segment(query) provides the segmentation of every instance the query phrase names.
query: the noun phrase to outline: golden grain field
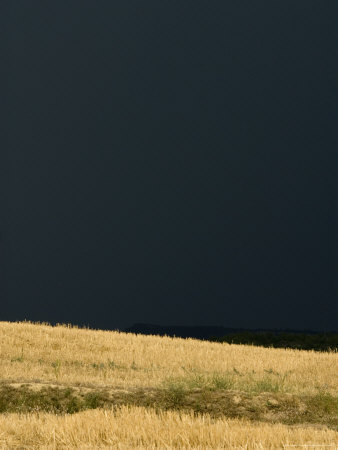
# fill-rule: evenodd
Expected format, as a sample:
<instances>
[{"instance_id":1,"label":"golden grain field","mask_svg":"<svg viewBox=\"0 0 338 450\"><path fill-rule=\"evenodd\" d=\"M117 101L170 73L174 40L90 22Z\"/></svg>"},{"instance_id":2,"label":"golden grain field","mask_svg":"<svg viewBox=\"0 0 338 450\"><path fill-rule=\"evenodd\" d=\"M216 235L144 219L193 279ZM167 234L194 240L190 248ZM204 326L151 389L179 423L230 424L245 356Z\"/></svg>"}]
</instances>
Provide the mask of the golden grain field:
<instances>
[{"instance_id":1,"label":"golden grain field","mask_svg":"<svg viewBox=\"0 0 338 450\"><path fill-rule=\"evenodd\" d=\"M325 391L333 396L338 396L338 354L267 348L165 337L137 335L117 332L83 329L62 325L54 327L44 324L0 322L0 360L1 366L0 383L28 383L32 385L42 383L66 386L110 387L128 390L138 388L158 388L169 379L183 379L191 374L205 376L231 374L232 389L248 390L260 382L278 383L279 389L287 394L310 395ZM338 432L322 426L289 426L280 424L258 423L249 422L241 419L215 418L206 415L196 417L191 414L174 411L156 411L151 408L121 406L118 410L93 409L70 415L55 415L43 412L27 414L0 414L0 448L108 448L226 448L283 448L284 444L304 444L338 445Z\"/></svg>"},{"instance_id":2,"label":"golden grain field","mask_svg":"<svg viewBox=\"0 0 338 450\"><path fill-rule=\"evenodd\" d=\"M204 374L221 373L233 373L235 386L240 388L262 378L269 376L281 379L286 392L309 394L316 392L321 388L334 395L338 395L338 354L286 349L268 349L260 347L165 337L137 335L117 332L73 328L65 326L54 327L29 323L18 323L0 322L0 345L1 379L21 381L36 380L75 384L111 385L123 387L144 386L159 386L168 376L183 377L190 371Z\"/></svg>"},{"instance_id":3,"label":"golden grain field","mask_svg":"<svg viewBox=\"0 0 338 450\"><path fill-rule=\"evenodd\" d=\"M303 427L289 427L278 424L257 424L235 419L228 420L222 419L213 420L207 416L195 417L191 414L169 411L157 413L153 410L140 407L128 407L122 406L119 410L115 411L94 410L61 417L50 414L28 415L20 416L16 414L0 417L0 444L6 445L12 448L27 448L36 446L47 448L65 448L69 449L80 448L114 448L123 449L127 448L194 449L271 449L284 448L288 445L327 445L333 448L338 442L338 433L331 430Z\"/></svg>"}]
</instances>

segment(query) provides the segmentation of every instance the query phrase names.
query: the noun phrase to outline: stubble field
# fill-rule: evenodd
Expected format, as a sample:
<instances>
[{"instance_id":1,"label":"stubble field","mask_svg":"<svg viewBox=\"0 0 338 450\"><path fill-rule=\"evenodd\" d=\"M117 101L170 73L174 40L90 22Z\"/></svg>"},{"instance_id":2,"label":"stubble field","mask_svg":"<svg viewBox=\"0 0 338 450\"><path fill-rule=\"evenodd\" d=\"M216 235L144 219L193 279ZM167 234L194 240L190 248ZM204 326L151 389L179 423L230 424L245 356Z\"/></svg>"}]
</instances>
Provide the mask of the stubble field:
<instances>
[{"instance_id":1,"label":"stubble field","mask_svg":"<svg viewBox=\"0 0 338 450\"><path fill-rule=\"evenodd\" d=\"M155 336L147 336L63 326L54 327L44 324L0 322L0 448L257 448L288 448L287 445L317 445L321 448L337 448L338 442L338 354L267 348Z\"/></svg>"}]
</instances>

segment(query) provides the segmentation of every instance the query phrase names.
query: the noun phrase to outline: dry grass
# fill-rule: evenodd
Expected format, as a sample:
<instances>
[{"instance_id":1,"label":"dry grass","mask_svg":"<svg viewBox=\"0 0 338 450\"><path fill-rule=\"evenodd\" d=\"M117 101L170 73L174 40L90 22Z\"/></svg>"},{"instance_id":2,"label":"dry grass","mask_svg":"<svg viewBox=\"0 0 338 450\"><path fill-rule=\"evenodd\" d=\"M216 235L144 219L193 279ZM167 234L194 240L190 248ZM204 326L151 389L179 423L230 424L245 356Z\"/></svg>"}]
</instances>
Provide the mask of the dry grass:
<instances>
[{"instance_id":1,"label":"dry grass","mask_svg":"<svg viewBox=\"0 0 338 450\"><path fill-rule=\"evenodd\" d=\"M184 412L193 412L197 415L203 413L215 418L239 418L262 422L292 424L327 427L338 431L338 398L322 394L316 396L300 397L292 394L270 393L250 394L240 391L217 389L185 389L178 385L169 385L165 388L160 389L152 388L136 388L127 390L110 388L103 388L73 387L40 383L23 384L2 382L0 386L0 413L17 413L50 412L56 414L71 414L86 410L101 408L108 409L124 405L150 407L160 410L174 410Z\"/></svg>"},{"instance_id":2,"label":"dry grass","mask_svg":"<svg viewBox=\"0 0 338 450\"><path fill-rule=\"evenodd\" d=\"M87 411L72 415L60 416L45 413L28 415L11 414L0 417L0 445L4 448L16 448L83 449L103 448L126 449L135 448L150 449L154 448L165 449L267 449L287 448L287 444L304 446L317 444L316 449L338 448L338 433L332 430L303 427L289 427L278 424L258 424L236 419L218 419L214 420L207 415L196 417L188 413L181 414L175 411L159 412L141 407L123 407L115 411L99 410Z\"/></svg>"},{"instance_id":3,"label":"dry grass","mask_svg":"<svg viewBox=\"0 0 338 450\"><path fill-rule=\"evenodd\" d=\"M338 375L338 354L256 347L154 336L147 336L63 326L53 327L43 324L0 322L0 448L54 448L142 448L146 449L157 448L203 449L210 448L281 448L287 444L297 445L314 444L338 448Z\"/></svg>"},{"instance_id":4,"label":"dry grass","mask_svg":"<svg viewBox=\"0 0 338 450\"><path fill-rule=\"evenodd\" d=\"M169 378L192 380L204 379L227 378L230 388L249 391L277 391L297 394L312 395L322 391L334 395L338 395L338 354L280 349L270 349L241 345L235 345L165 337L138 335L107 331L80 329L63 326L54 327L27 323L0 322L0 348L1 380L28 382L33 380L54 382L72 385L116 386L124 388L139 387L159 387Z\"/></svg>"}]
</instances>

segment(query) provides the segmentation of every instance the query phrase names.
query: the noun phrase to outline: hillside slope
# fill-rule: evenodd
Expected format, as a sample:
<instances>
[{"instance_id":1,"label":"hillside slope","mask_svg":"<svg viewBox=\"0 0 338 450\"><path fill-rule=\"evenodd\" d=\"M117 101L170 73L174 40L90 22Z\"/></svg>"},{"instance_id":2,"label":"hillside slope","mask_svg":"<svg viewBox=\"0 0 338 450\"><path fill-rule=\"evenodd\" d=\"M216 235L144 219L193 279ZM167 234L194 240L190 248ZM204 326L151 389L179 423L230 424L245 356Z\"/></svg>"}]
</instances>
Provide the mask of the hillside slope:
<instances>
[{"instance_id":1,"label":"hillside slope","mask_svg":"<svg viewBox=\"0 0 338 450\"><path fill-rule=\"evenodd\" d=\"M68 326L51 326L44 324L0 322L0 355L1 367L0 392L0 413L11 413L13 423L22 424L23 418L18 413L29 413L30 421L24 423L29 431L37 419L33 414L45 412L49 418L42 419L49 423L56 414L75 413L84 420L92 413L94 417L102 417L93 412L99 408L113 414L135 415L137 410L124 408L143 408L147 411L195 414L188 421L198 420L197 414L207 414L211 421L245 420L246 426L270 426L274 422L286 427L281 436L285 436L297 427L303 427L303 437L311 436L311 431L320 430L324 442L338 440L338 381L337 377L338 353L275 349L166 337L137 335L128 333L84 329ZM65 422L58 420L61 428L70 426ZM142 414L139 409L140 421L139 426L142 430ZM160 416L165 420L169 420L168 416Z\"/></svg>"}]
</instances>

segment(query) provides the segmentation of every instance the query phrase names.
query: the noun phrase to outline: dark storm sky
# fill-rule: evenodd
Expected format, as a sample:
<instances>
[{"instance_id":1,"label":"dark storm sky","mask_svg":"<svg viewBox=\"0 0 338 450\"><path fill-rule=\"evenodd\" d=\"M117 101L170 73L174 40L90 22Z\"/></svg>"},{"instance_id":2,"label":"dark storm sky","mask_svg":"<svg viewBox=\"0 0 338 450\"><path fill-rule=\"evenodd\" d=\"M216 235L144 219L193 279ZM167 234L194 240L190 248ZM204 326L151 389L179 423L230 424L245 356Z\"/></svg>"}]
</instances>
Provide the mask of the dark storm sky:
<instances>
[{"instance_id":1,"label":"dark storm sky","mask_svg":"<svg viewBox=\"0 0 338 450\"><path fill-rule=\"evenodd\" d=\"M2 180L3 200L1 230L2 305L0 320L35 320L68 322L106 328L123 327L138 322L184 325L221 325L238 327L337 329L335 274L336 207L337 67L337 9L334 1L304 0L204 0L67 0L49 1L3 0L1 8L3 54L2 63Z\"/></svg>"}]
</instances>

